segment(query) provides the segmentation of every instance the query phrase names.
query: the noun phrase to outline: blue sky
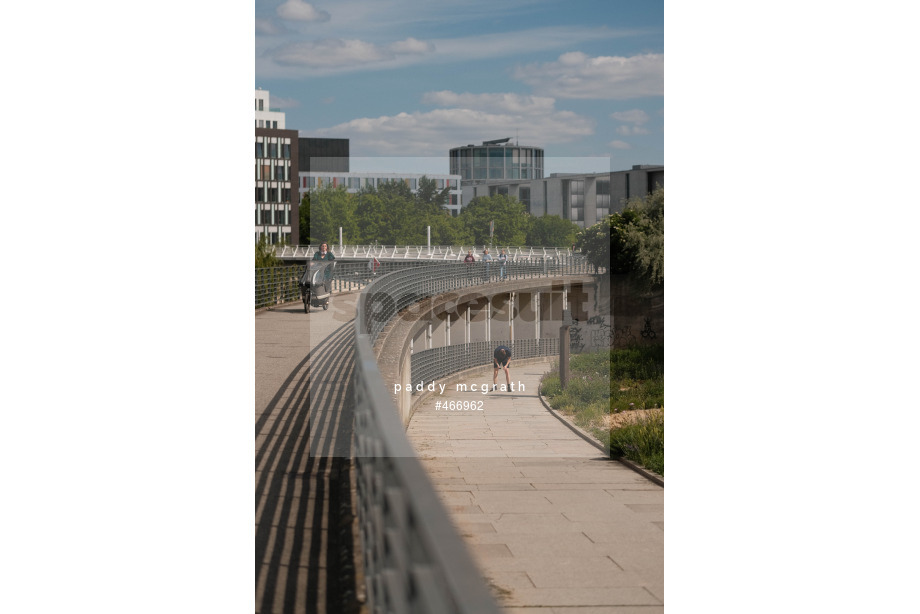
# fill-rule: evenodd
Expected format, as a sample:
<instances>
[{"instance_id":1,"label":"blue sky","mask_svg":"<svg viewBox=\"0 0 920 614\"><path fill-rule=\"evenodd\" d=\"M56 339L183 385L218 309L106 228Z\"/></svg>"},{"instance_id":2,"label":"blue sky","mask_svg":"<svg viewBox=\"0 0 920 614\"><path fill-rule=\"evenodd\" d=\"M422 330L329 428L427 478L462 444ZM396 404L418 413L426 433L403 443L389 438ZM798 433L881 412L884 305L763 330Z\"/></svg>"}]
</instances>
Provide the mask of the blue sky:
<instances>
[{"instance_id":1,"label":"blue sky","mask_svg":"<svg viewBox=\"0 0 920 614\"><path fill-rule=\"evenodd\" d=\"M272 107L286 112L287 129L297 129L310 136L350 139L351 169L447 173L449 148L508 136L545 149L546 172L588 172L629 169L634 164L663 164L663 110L664 32L663 1L629 1L471 0L462 4L396 0L347 0L343 1L257 0L255 7L255 86L270 91Z\"/></svg>"}]
</instances>

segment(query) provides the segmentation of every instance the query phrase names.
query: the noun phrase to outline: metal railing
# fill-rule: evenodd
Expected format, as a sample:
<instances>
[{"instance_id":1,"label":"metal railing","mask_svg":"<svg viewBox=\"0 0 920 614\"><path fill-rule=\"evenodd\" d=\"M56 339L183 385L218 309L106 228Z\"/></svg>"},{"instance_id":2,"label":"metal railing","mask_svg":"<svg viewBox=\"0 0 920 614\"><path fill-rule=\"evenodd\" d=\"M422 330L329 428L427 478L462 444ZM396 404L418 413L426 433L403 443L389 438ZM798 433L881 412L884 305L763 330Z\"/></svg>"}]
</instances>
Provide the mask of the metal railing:
<instances>
[{"instance_id":1,"label":"metal railing","mask_svg":"<svg viewBox=\"0 0 920 614\"><path fill-rule=\"evenodd\" d=\"M336 258L374 258L392 260L423 260L446 261L462 261L471 249L478 259L486 245L448 246L348 245L339 246L330 244L329 248ZM491 254L496 257L504 248L509 259L520 260L528 260L571 257L573 253L569 248L539 247L517 247L497 245L490 248ZM310 245L298 246L275 246L275 256L282 259L298 259L311 258L319 246Z\"/></svg>"},{"instance_id":2,"label":"metal railing","mask_svg":"<svg viewBox=\"0 0 920 614\"><path fill-rule=\"evenodd\" d=\"M298 282L308 264L301 264L255 269L255 309L301 300ZM389 273L408 267L428 266L430 262L384 262L376 264L364 262L338 262L332 282L333 293L353 291L362 288L375 279Z\"/></svg>"},{"instance_id":3,"label":"metal railing","mask_svg":"<svg viewBox=\"0 0 920 614\"><path fill-rule=\"evenodd\" d=\"M389 321L404 309L424 298L452 291L484 284L492 284L508 281L576 274L590 274L591 268L585 260L579 256L549 260L507 262L503 267L498 261L469 263L437 263L424 268L409 268L380 278L365 291L369 296L366 310L357 312L356 319L361 320L365 331L371 335L373 342Z\"/></svg>"},{"instance_id":4,"label":"metal railing","mask_svg":"<svg viewBox=\"0 0 920 614\"><path fill-rule=\"evenodd\" d=\"M355 319L356 365L354 373L355 413L355 439L358 506L369 611L376 613L392 612L478 614L497 614L501 611L488 589L414 451L378 367L373 345L380 332L402 309L426 297L487 282L501 281L502 270L496 262L487 267L481 262L474 265L440 263L397 271L378 278L359 295ZM480 343L423 351L416 356L433 358L431 370L424 372L420 358L413 357L413 379L420 373L429 380L468 364L461 354L470 354L470 366L483 365ZM503 279L518 279L587 273L584 260L571 257L554 261L507 263ZM558 339L516 340L514 357L521 358L558 353Z\"/></svg>"},{"instance_id":5,"label":"metal railing","mask_svg":"<svg viewBox=\"0 0 920 614\"><path fill-rule=\"evenodd\" d=\"M447 346L414 352L411 356L411 383L416 384L420 382L429 383L454 373L468 369L479 367L487 367L492 364L493 351L499 344L511 348L513 360L553 356L559 356L559 338L551 338L506 340L481 341Z\"/></svg>"},{"instance_id":6,"label":"metal railing","mask_svg":"<svg viewBox=\"0 0 920 614\"><path fill-rule=\"evenodd\" d=\"M499 609L456 530L405 434L404 428L388 395L378 369L369 334L358 334L356 341L356 365L354 373L355 411L355 454L358 508L369 612L376 614L403 612L441 614L499 614ZM365 294L359 298L359 311L363 306ZM357 331L361 330L360 319L356 319Z\"/></svg>"}]
</instances>

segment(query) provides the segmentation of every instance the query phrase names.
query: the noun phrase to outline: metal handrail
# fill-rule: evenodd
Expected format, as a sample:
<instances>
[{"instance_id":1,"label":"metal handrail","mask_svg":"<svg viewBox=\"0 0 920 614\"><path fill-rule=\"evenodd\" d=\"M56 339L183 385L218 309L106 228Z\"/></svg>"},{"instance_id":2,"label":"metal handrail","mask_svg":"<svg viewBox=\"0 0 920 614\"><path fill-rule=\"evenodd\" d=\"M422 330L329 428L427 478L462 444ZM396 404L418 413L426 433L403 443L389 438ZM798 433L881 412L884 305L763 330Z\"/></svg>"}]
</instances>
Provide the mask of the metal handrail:
<instances>
[{"instance_id":1,"label":"metal handrail","mask_svg":"<svg viewBox=\"0 0 920 614\"><path fill-rule=\"evenodd\" d=\"M357 320L363 320L364 329L374 341L389 321L405 308L424 298L460 289L498 281L528 279L574 274L589 274L591 268L583 257L573 256L551 260L508 261L503 265L497 261L465 263L444 263L432 264L422 269L410 268L380 277L363 292L370 294L368 309L357 313Z\"/></svg>"},{"instance_id":2,"label":"metal handrail","mask_svg":"<svg viewBox=\"0 0 920 614\"><path fill-rule=\"evenodd\" d=\"M301 296L298 281L308 265L300 264L255 269L255 309L263 308L300 300ZM332 282L332 293L348 292L361 289L376 278L409 266L417 267L430 265L432 263L412 261L408 263L385 261L375 264L371 262L338 262Z\"/></svg>"},{"instance_id":3,"label":"metal handrail","mask_svg":"<svg viewBox=\"0 0 920 614\"><path fill-rule=\"evenodd\" d=\"M559 337L544 337L527 339L482 341L438 347L414 352L411 356L411 377L410 381L413 385L422 382L426 384L458 372L478 367L491 366L493 349L499 345L505 345L511 349L514 360L519 360L559 355Z\"/></svg>"},{"instance_id":4,"label":"metal handrail","mask_svg":"<svg viewBox=\"0 0 920 614\"><path fill-rule=\"evenodd\" d=\"M500 278L502 273L499 262L467 264L445 263L404 269L377 278L359 294L355 316L356 366L354 371L356 464L358 504L370 612L419 612L469 614L497 614L500 610L480 574L408 440L401 420L379 370L373 347L379 333L404 308L420 299ZM506 280L586 273L588 266L581 258L507 263L504 273ZM541 343L547 352L558 340L533 340L539 354ZM518 340L519 353L526 343Z\"/></svg>"},{"instance_id":5,"label":"metal handrail","mask_svg":"<svg viewBox=\"0 0 920 614\"><path fill-rule=\"evenodd\" d=\"M414 245L330 245L329 249L336 258L361 258L431 260L457 260L462 261L471 249L479 259L484 248L489 247L493 257L497 257L501 249L505 249L509 259L524 260L571 257L573 253L570 248L552 247L510 246L497 245L493 247L481 245L438 246ZM312 258L319 246L315 245L286 246L276 246L275 255L282 260Z\"/></svg>"},{"instance_id":6,"label":"metal handrail","mask_svg":"<svg viewBox=\"0 0 920 614\"><path fill-rule=\"evenodd\" d=\"M391 400L380 392L385 389L376 361L369 334L358 334L356 341L356 364L354 374L355 410L355 453L358 509L367 592L367 603L370 612L412 612L438 614L499 614L500 610L456 530L406 436ZM362 309L366 297L362 292L357 309ZM360 331L360 317L355 322Z\"/></svg>"}]
</instances>

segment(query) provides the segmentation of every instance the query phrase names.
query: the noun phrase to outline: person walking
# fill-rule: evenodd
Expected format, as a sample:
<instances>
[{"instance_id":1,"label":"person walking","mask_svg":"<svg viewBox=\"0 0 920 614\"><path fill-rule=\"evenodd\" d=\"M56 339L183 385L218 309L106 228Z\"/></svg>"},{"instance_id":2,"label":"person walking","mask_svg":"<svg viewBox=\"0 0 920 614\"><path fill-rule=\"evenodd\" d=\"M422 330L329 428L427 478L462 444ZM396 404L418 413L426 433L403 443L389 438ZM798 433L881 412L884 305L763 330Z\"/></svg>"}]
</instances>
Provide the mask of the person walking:
<instances>
[{"instance_id":1,"label":"person walking","mask_svg":"<svg viewBox=\"0 0 920 614\"><path fill-rule=\"evenodd\" d=\"M493 385L492 390L495 391L497 386L497 380L499 369L503 370L505 374L508 391L512 390L510 376L511 349L504 345L500 345L494 350L493 357Z\"/></svg>"},{"instance_id":2,"label":"person walking","mask_svg":"<svg viewBox=\"0 0 920 614\"><path fill-rule=\"evenodd\" d=\"M500 280L504 281L506 274L506 269L507 257L505 249L501 249L500 254L497 259L500 264Z\"/></svg>"},{"instance_id":3,"label":"person walking","mask_svg":"<svg viewBox=\"0 0 920 614\"><path fill-rule=\"evenodd\" d=\"M484 248L484 253L481 259L485 263L485 267L483 277L483 281L486 282L490 281L490 272L491 262L493 258L490 254L488 248Z\"/></svg>"},{"instance_id":4,"label":"person walking","mask_svg":"<svg viewBox=\"0 0 920 614\"><path fill-rule=\"evenodd\" d=\"M470 285L472 277L472 273L473 263L475 263L475 257L472 250L469 250L467 256L465 257L463 262L466 263L467 271L467 277L468 285Z\"/></svg>"}]
</instances>

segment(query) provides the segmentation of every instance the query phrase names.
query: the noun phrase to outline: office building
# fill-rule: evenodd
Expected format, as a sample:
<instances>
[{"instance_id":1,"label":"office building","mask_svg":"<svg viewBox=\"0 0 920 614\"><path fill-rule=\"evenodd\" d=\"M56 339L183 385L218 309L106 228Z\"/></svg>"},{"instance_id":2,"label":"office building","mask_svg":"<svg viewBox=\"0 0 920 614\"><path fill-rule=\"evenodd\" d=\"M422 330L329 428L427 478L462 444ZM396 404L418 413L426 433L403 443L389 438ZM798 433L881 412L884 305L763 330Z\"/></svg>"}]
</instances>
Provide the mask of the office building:
<instances>
[{"instance_id":1,"label":"office building","mask_svg":"<svg viewBox=\"0 0 920 614\"><path fill-rule=\"evenodd\" d=\"M255 128L285 129L285 114L278 109L271 109L269 103L269 92L260 88L255 91Z\"/></svg>"},{"instance_id":2,"label":"office building","mask_svg":"<svg viewBox=\"0 0 920 614\"><path fill-rule=\"evenodd\" d=\"M463 186L480 184L488 181L508 179L541 179L543 175L543 148L512 144L508 138L485 141L480 145L471 144L450 149L450 173L461 177Z\"/></svg>"},{"instance_id":3,"label":"office building","mask_svg":"<svg viewBox=\"0 0 920 614\"><path fill-rule=\"evenodd\" d=\"M601 173L580 174L554 173L548 178L525 180L491 180L462 186L462 203L467 204L474 198L481 196L507 195L515 198L524 204L527 211L533 216L556 215L572 221L582 228L588 227L612 213L621 212L629 198L646 196L658 186L664 187L664 167L660 165L636 165L630 170Z\"/></svg>"},{"instance_id":4,"label":"office building","mask_svg":"<svg viewBox=\"0 0 920 614\"><path fill-rule=\"evenodd\" d=\"M298 171L298 131L285 129L285 114L279 110L269 108L269 91L257 89L255 93L255 198L254 202L255 224L254 234L257 242L263 234L270 245L282 242L295 243L299 232L297 202L296 182Z\"/></svg>"},{"instance_id":5,"label":"office building","mask_svg":"<svg viewBox=\"0 0 920 614\"><path fill-rule=\"evenodd\" d=\"M318 138L299 136L299 172L308 172L345 173L349 172L350 146L350 139Z\"/></svg>"}]
</instances>

